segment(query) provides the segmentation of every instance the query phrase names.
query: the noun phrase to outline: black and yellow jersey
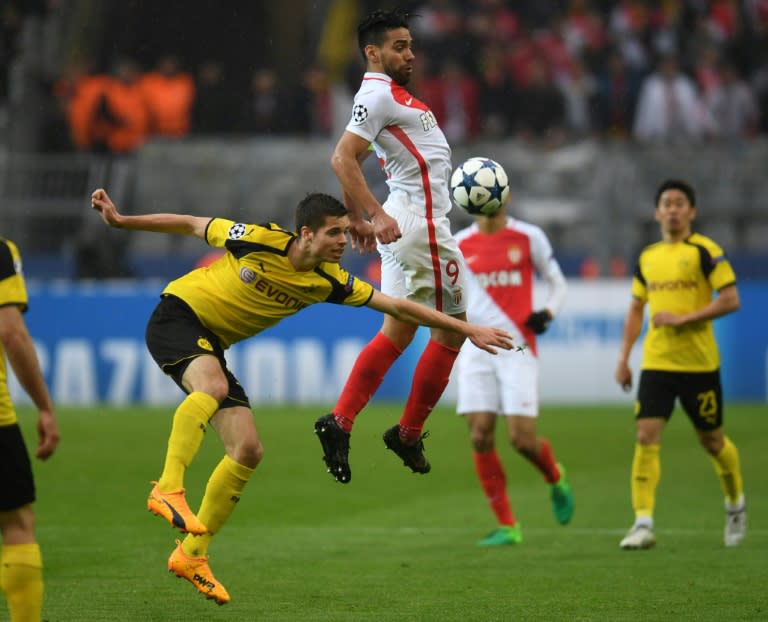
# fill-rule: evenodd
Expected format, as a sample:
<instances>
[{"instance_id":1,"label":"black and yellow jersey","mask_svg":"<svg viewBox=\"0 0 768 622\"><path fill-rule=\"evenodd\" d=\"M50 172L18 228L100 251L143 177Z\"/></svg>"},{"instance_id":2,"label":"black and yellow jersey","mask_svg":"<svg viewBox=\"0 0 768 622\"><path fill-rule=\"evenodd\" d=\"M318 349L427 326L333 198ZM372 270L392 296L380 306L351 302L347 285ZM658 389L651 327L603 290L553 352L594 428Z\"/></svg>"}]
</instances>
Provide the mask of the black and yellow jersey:
<instances>
[{"instance_id":1,"label":"black and yellow jersey","mask_svg":"<svg viewBox=\"0 0 768 622\"><path fill-rule=\"evenodd\" d=\"M707 305L712 299L713 292L736 283L735 274L721 247L705 236L694 233L682 241L674 243L659 242L648 246L641 252L632 282L632 297L649 304L649 316L662 311L683 314L695 311ZM678 327L664 326L656 328L650 321L644 343L642 368L652 370L700 372L713 371L719 367L719 354L710 319Z\"/></svg>"},{"instance_id":2,"label":"black and yellow jersey","mask_svg":"<svg viewBox=\"0 0 768 622\"><path fill-rule=\"evenodd\" d=\"M296 234L284 230L273 224L256 225L239 223L221 218L213 218L206 227L205 238L209 245L226 249L226 254L208 266L194 270L168 284L163 293L175 295L187 303L206 327L219 337L224 348L257 334L287 317L310 305L321 302L359 306L367 304L373 294L373 286L349 274L336 263L324 262L311 271L296 271L287 256L289 247L297 238Z\"/></svg>"},{"instance_id":3,"label":"black and yellow jersey","mask_svg":"<svg viewBox=\"0 0 768 622\"><path fill-rule=\"evenodd\" d=\"M19 307L22 312L27 311L28 299L22 272L22 264L20 255L17 248L13 242L0 238L0 306L15 305ZM7 384L7 377L6 358L2 343L0 343L0 426L10 425L16 422L16 414L10 396Z\"/></svg>"}]
</instances>

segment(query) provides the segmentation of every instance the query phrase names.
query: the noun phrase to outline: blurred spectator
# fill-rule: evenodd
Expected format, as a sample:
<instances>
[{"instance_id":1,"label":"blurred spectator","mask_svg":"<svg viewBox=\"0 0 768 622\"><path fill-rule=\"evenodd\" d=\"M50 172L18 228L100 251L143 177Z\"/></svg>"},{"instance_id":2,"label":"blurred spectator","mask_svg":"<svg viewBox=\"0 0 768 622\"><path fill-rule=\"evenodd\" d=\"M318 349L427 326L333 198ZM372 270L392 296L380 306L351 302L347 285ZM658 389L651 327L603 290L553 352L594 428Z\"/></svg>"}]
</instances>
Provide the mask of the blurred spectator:
<instances>
[{"instance_id":1,"label":"blurred spectator","mask_svg":"<svg viewBox=\"0 0 768 622\"><path fill-rule=\"evenodd\" d=\"M131 153L140 147L146 139L148 130L148 114L139 84L139 68L132 59L122 59L116 62L112 76L92 75L82 79L70 106L70 120L74 141L79 149L99 152L120 153Z\"/></svg>"},{"instance_id":2,"label":"blurred spectator","mask_svg":"<svg viewBox=\"0 0 768 622\"><path fill-rule=\"evenodd\" d=\"M756 69L752 76L751 83L755 95L759 113L760 125L762 133L768 133L768 49L764 49L761 56L761 62Z\"/></svg>"},{"instance_id":3,"label":"blurred spectator","mask_svg":"<svg viewBox=\"0 0 768 622\"><path fill-rule=\"evenodd\" d=\"M660 60L657 70L646 78L642 83L634 125L634 134L637 139L643 141L666 141L677 142L681 140L702 138L714 128L692 80L680 71L676 57L668 56Z\"/></svg>"},{"instance_id":4,"label":"blurred spectator","mask_svg":"<svg viewBox=\"0 0 768 622\"><path fill-rule=\"evenodd\" d=\"M589 50L601 49L606 43L606 32L605 25L601 16L591 4L590 0L570 0L562 24L562 35L569 51L574 57L583 55Z\"/></svg>"},{"instance_id":5,"label":"blurred spectator","mask_svg":"<svg viewBox=\"0 0 768 622\"><path fill-rule=\"evenodd\" d=\"M85 71L76 77L72 76L65 77L63 82L57 85L55 93L62 98L62 105L66 105L72 141L77 150L88 151L96 149L96 143L99 142L102 151L104 141L103 130L96 119L97 108L105 96L107 85L110 79L107 74L89 73Z\"/></svg>"},{"instance_id":6,"label":"blurred spectator","mask_svg":"<svg viewBox=\"0 0 768 622\"><path fill-rule=\"evenodd\" d=\"M629 138L632 133L632 128L641 81L641 74L628 67L622 55L615 50L609 56L605 70L597 79L596 112L596 121L598 129L602 132L613 137Z\"/></svg>"},{"instance_id":7,"label":"blurred spectator","mask_svg":"<svg viewBox=\"0 0 768 622\"><path fill-rule=\"evenodd\" d=\"M195 90L195 97L192 107L191 129L193 133L204 134L219 134L235 131L240 120L237 117L232 97L225 82L222 66L218 61L208 60L202 63L198 69Z\"/></svg>"},{"instance_id":8,"label":"blurred spectator","mask_svg":"<svg viewBox=\"0 0 768 622\"><path fill-rule=\"evenodd\" d=\"M515 104L515 126L517 135L527 142L550 147L561 145L565 139L566 112L564 96L553 81L550 70L545 61L541 59L536 59L531 62L529 69L530 80L528 84L519 89Z\"/></svg>"},{"instance_id":9,"label":"blurred spectator","mask_svg":"<svg viewBox=\"0 0 768 622\"><path fill-rule=\"evenodd\" d=\"M597 82L594 76L590 74L583 62L579 61L574 63L571 73L561 73L557 80L557 84L564 96L566 113L565 117L569 136L577 138L581 138L591 135L597 126L596 116L597 106Z\"/></svg>"},{"instance_id":10,"label":"blurred spectator","mask_svg":"<svg viewBox=\"0 0 768 622\"><path fill-rule=\"evenodd\" d=\"M278 88L277 75L275 71L269 68L260 68L255 70L252 76L249 96L245 101L245 109L242 115L241 129L249 133L264 134L283 132L286 128L286 123L290 115L287 102Z\"/></svg>"},{"instance_id":11,"label":"blurred spectator","mask_svg":"<svg viewBox=\"0 0 768 622\"><path fill-rule=\"evenodd\" d=\"M302 134L314 136L330 136L333 129L333 96L330 88L328 72L320 66L311 66L304 71L301 84L297 92L296 100L297 108L295 114L290 114L290 130L298 129Z\"/></svg>"},{"instance_id":12,"label":"blurred spectator","mask_svg":"<svg viewBox=\"0 0 768 622\"><path fill-rule=\"evenodd\" d=\"M181 137L187 135L190 129L192 107L195 95L195 84L191 75L181 70L177 57L173 55L166 55L160 58L154 71L144 74L139 81L139 87L147 107L150 134L163 137Z\"/></svg>"},{"instance_id":13,"label":"blurred spectator","mask_svg":"<svg viewBox=\"0 0 768 622\"><path fill-rule=\"evenodd\" d=\"M91 63L86 59L77 59L67 64L61 76L50 87L51 97L48 103L48 113L43 125L41 143L45 152L62 152L71 151L75 148L74 137L70 127L71 111L73 102L80 91L88 82L90 74Z\"/></svg>"},{"instance_id":14,"label":"blurred spectator","mask_svg":"<svg viewBox=\"0 0 768 622\"><path fill-rule=\"evenodd\" d=\"M640 0L622 0L616 3L612 3L609 20L609 30L617 46L629 67L636 71L646 71L650 65L650 51L644 42L647 36L649 13L646 3Z\"/></svg>"},{"instance_id":15,"label":"blurred spectator","mask_svg":"<svg viewBox=\"0 0 768 622\"><path fill-rule=\"evenodd\" d=\"M475 5L466 20L468 33L476 44L492 42L504 42L512 40L521 33L521 23L516 13L502 0L476 0ZM455 43L452 52L456 55Z\"/></svg>"},{"instance_id":16,"label":"blurred spectator","mask_svg":"<svg viewBox=\"0 0 768 622\"><path fill-rule=\"evenodd\" d=\"M733 64L726 62L720 66L720 80L718 85L709 95L706 101L714 122L718 136L725 139L743 139L753 136L759 128L759 112L755 98L749 86L741 77Z\"/></svg>"},{"instance_id":17,"label":"blurred spectator","mask_svg":"<svg viewBox=\"0 0 768 622\"><path fill-rule=\"evenodd\" d=\"M19 9L10 2L3 2L0 8L0 106L4 103L8 96L9 92L9 69L11 65L11 61L17 52L17 36L20 31L22 22L22 16Z\"/></svg>"},{"instance_id":18,"label":"blurred spectator","mask_svg":"<svg viewBox=\"0 0 768 622\"><path fill-rule=\"evenodd\" d=\"M500 138L508 132L511 126L510 111L515 95L514 85L507 73L504 63L503 52L498 45L491 44L485 47L480 58L479 80L478 78L480 119L481 123L480 131L482 136L492 138Z\"/></svg>"},{"instance_id":19,"label":"blurred spectator","mask_svg":"<svg viewBox=\"0 0 768 622\"><path fill-rule=\"evenodd\" d=\"M532 37L528 30L522 30L520 34L509 43L505 60L509 72L513 82L518 87L522 87L528 85L531 80L531 67L540 54Z\"/></svg>"},{"instance_id":20,"label":"blurred spectator","mask_svg":"<svg viewBox=\"0 0 768 622\"><path fill-rule=\"evenodd\" d=\"M465 71L458 61L451 58L446 58L438 75L424 80L422 90L424 99L434 113L442 130L450 144L461 144L476 137L480 127L478 88L477 81Z\"/></svg>"},{"instance_id":21,"label":"blurred spectator","mask_svg":"<svg viewBox=\"0 0 768 622\"><path fill-rule=\"evenodd\" d=\"M421 17L413 20L411 29L413 38L418 42L416 54L424 53L431 58L440 58L454 51L456 40L465 36L464 27L464 17L454 1L450 0L432 0L419 4L413 11ZM355 83L353 93L359 86L359 78Z\"/></svg>"}]
</instances>

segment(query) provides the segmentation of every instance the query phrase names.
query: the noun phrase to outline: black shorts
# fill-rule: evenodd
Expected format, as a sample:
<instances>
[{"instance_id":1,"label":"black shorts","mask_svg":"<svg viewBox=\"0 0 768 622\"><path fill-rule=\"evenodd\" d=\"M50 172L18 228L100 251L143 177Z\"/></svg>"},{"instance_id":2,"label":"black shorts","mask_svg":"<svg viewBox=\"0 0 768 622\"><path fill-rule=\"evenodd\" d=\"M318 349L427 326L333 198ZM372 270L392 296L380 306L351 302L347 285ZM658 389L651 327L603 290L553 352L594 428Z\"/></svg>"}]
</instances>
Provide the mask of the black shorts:
<instances>
[{"instance_id":1,"label":"black shorts","mask_svg":"<svg viewBox=\"0 0 768 622\"><path fill-rule=\"evenodd\" d=\"M723 417L722 392L719 369L711 372L675 372L652 370L643 370L640 377L637 400L636 418L660 417L667 420L671 417L676 399L679 398L682 407L697 430L707 431L716 429L722 426Z\"/></svg>"},{"instance_id":2,"label":"black shorts","mask_svg":"<svg viewBox=\"0 0 768 622\"><path fill-rule=\"evenodd\" d=\"M19 425L15 423L0 427L0 471L3 477L3 482L0 488L0 511L8 511L20 508L35 501L35 490L32 470L29 456Z\"/></svg>"},{"instance_id":3,"label":"black shorts","mask_svg":"<svg viewBox=\"0 0 768 622\"><path fill-rule=\"evenodd\" d=\"M183 391L188 392L181 383L184 372L191 361L202 355L213 355L218 359L228 381L229 385L227 397L220 403L221 408L240 406L250 407L248 398L242 386L227 367L223 349L217 336L203 325L189 306L180 298L170 295L164 295L152 314L147 325L145 337L148 350L156 362L165 373L170 376Z\"/></svg>"}]
</instances>

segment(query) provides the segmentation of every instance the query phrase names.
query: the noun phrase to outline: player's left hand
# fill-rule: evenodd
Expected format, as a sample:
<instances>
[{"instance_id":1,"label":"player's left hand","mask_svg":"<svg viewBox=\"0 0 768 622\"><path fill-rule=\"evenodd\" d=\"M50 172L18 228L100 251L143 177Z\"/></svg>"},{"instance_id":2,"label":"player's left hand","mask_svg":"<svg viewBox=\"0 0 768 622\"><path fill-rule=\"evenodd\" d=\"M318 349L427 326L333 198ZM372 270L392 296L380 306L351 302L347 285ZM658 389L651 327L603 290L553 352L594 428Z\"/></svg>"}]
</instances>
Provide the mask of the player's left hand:
<instances>
[{"instance_id":1,"label":"player's left hand","mask_svg":"<svg viewBox=\"0 0 768 622\"><path fill-rule=\"evenodd\" d=\"M683 316L672 313L670 312L663 311L653 314L652 321L655 327L668 326L676 327L685 323Z\"/></svg>"},{"instance_id":2,"label":"player's left hand","mask_svg":"<svg viewBox=\"0 0 768 622\"><path fill-rule=\"evenodd\" d=\"M42 460L46 460L54 453L59 442L60 436L55 416L51 410L40 410L37 426L38 438L38 447L36 451L36 457Z\"/></svg>"},{"instance_id":3,"label":"player's left hand","mask_svg":"<svg viewBox=\"0 0 768 622\"><path fill-rule=\"evenodd\" d=\"M503 329L479 326L474 326L475 330L469 336L470 341L477 347L492 354L497 354L496 348L501 348L505 350L511 350L514 346L513 337Z\"/></svg>"},{"instance_id":4,"label":"player's left hand","mask_svg":"<svg viewBox=\"0 0 768 622\"><path fill-rule=\"evenodd\" d=\"M548 309L544 309L532 312L528 317L525 323L525 325L538 335L544 333L549 327L553 318Z\"/></svg>"},{"instance_id":5,"label":"player's left hand","mask_svg":"<svg viewBox=\"0 0 768 622\"><path fill-rule=\"evenodd\" d=\"M376 251L376 239L373 226L367 221L361 220L355 223L350 222L349 232L350 236L350 240L352 248L360 253L371 252Z\"/></svg>"}]
</instances>

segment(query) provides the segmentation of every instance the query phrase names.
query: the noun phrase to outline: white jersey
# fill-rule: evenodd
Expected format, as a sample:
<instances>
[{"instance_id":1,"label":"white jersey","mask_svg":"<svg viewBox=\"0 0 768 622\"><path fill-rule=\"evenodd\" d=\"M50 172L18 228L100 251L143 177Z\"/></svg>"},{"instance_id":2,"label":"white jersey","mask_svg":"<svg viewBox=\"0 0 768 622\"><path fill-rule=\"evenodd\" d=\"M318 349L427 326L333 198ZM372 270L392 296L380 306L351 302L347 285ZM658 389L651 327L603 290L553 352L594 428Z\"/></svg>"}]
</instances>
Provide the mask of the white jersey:
<instances>
[{"instance_id":1,"label":"white jersey","mask_svg":"<svg viewBox=\"0 0 768 622\"><path fill-rule=\"evenodd\" d=\"M371 143L387 176L387 182L391 193L402 192L408 195L408 204L422 210L421 215L429 218L450 212L449 181L452 170L450 147L431 110L403 87L394 82L388 75L374 72L366 72L359 90L354 99L352 117L346 129Z\"/></svg>"},{"instance_id":2,"label":"white jersey","mask_svg":"<svg viewBox=\"0 0 768 622\"><path fill-rule=\"evenodd\" d=\"M481 232L476 223L458 232L455 237L464 256L468 276L467 280L468 318L473 323L504 328L513 335L516 343L528 343L533 355L537 355L536 336L524 323L533 310L533 290L534 278L536 271L543 277L549 286L547 306L554 315L560 310L566 291L566 283L546 235L540 227L508 217L505 228L489 235Z\"/></svg>"}]
</instances>

